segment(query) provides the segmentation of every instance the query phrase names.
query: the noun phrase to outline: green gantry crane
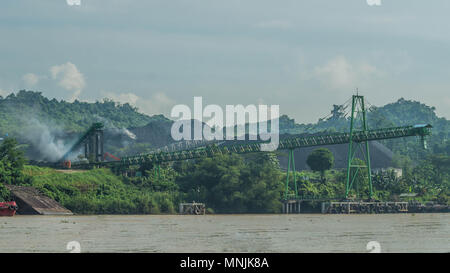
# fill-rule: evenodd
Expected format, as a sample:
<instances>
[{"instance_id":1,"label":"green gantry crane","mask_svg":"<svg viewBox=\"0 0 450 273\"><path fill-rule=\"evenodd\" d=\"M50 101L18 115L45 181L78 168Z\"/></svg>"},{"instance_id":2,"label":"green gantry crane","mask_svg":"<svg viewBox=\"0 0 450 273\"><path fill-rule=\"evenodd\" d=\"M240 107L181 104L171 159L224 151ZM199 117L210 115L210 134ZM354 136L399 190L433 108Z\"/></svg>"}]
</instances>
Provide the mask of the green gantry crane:
<instances>
[{"instance_id":1,"label":"green gantry crane","mask_svg":"<svg viewBox=\"0 0 450 273\"><path fill-rule=\"evenodd\" d=\"M104 125L101 123L94 123L71 147L62 157L60 160L61 161L67 160L70 154L80 148L80 146L84 144L85 158L94 161L99 162L103 160L103 131Z\"/></svg>"},{"instance_id":2,"label":"green gantry crane","mask_svg":"<svg viewBox=\"0 0 450 273\"><path fill-rule=\"evenodd\" d=\"M426 136L430 135L432 126L427 124L377 129L375 130L368 130L363 96L355 95L352 98L352 110L350 123L350 132L346 133L336 133L287 138L280 140L276 150L289 150L289 156L286 183L285 199L291 198L295 199L299 198L297 186L294 157L294 150L300 148L317 146L349 143L346 188L345 197L347 197L359 170L365 168L369 179L370 198L372 195L372 184L369 148L368 141L379 140L408 137L413 136L419 136L422 142L424 148L426 148ZM229 154L233 153L240 154L266 152L261 150L261 142L247 143L227 146L219 146L215 144L202 147L170 152L160 152L123 157L119 161L107 162L98 161L89 163L79 162L72 163L72 168L84 168L92 166L103 166L111 168L117 171L126 170L133 165L141 165L146 164L155 166L158 175L161 163L208 157L213 157L220 154ZM358 147L356 146L365 146L361 151L365 153L364 157L365 165L359 165L355 163L355 153ZM97 132L101 127L95 126L91 127L88 131L74 146L75 147L86 141L93 132ZM293 174L295 194L291 197L288 195L289 177L291 172Z\"/></svg>"}]
</instances>

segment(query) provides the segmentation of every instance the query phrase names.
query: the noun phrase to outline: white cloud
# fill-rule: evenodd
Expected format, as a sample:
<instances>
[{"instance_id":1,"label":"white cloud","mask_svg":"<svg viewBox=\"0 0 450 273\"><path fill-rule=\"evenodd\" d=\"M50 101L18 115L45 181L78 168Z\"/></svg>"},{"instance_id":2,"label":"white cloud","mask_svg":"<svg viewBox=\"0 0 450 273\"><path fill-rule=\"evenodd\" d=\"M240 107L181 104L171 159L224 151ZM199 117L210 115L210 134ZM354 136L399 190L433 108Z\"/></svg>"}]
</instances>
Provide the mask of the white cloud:
<instances>
[{"instance_id":1,"label":"white cloud","mask_svg":"<svg viewBox=\"0 0 450 273\"><path fill-rule=\"evenodd\" d=\"M1 89L0 90L0 96L5 97L9 95L11 92L12 94L12 92Z\"/></svg>"},{"instance_id":2,"label":"white cloud","mask_svg":"<svg viewBox=\"0 0 450 273\"><path fill-rule=\"evenodd\" d=\"M58 85L69 91L74 91L70 100L72 101L78 98L85 86L85 82L84 77L80 72L75 65L70 62L65 63L67 64L55 65L50 68L50 72L53 79L58 80Z\"/></svg>"},{"instance_id":3,"label":"white cloud","mask_svg":"<svg viewBox=\"0 0 450 273\"><path fill-rule=\"evenodd\" d=\"M352 63L343 56L337 56L329 61L329 62L322 66L316 66L313 71L313 77L319 80L323 83L329 87L334 88L354 88L368 80L372 77L377 76L382 74L376 67L364 62L358 63Z\"/></svg>"},{"instance_id":4,"label":"white cloud","mask_svg":"<svg viewBox=\"0 0 450 273\"><path fill-rule=\"evenodd\" d=\"M165 94L161 92L155 93L148 99L140 97L133 93L119 93L119 94L111 92L102 92L104 96L113 100L117 102L123 103L127 103L138 108L140 112L142 112L148 115L163 114L167 115L170 113L171 107L175 105L175 101L170 98Z\"/></svg>"},{"instance_id":5,"label":"white cloud","mask_svg":"<svg viewBox=\"0 0 450 273\"><path fill-rule=\"evenodd\" d=\"M381 0L366 0L367 4L370 6L381 6Z\"/></svg>"},{"instance_id":6,"label":"white cloud","mask_svg":"<svg viewBox=\"0 0 450 273\"><path fill-rule=\"evenodd\" d=\"M22 79L25 83L27 87L32 87L36 85L39 81L39 76L35 75L37 74L30 73L26 73L22 78Z\"/></svg>"},{"instance_id":7,"label":"white cloud","mask_svg":"<svg viewBox=\"0 0 450 273\"><path fill-rule=\"evenodd\" d=\"M66 1L69 6L73 6L75 5L80 6L81 4L81 0L66 0Z\"/></svg>"},{"instance_id":8,"label":"white cloud","mask_svg":"<svg viewBox=\"0 0 450 273\"><path fill-rule=\"evenodd\" d=\"M258 28L269 29L288 29L292 27L292 25L290 22L283 20L273 20L269 21L266 21L260 22L254 25L254 26Z\"/></svg>"}]
</instances>

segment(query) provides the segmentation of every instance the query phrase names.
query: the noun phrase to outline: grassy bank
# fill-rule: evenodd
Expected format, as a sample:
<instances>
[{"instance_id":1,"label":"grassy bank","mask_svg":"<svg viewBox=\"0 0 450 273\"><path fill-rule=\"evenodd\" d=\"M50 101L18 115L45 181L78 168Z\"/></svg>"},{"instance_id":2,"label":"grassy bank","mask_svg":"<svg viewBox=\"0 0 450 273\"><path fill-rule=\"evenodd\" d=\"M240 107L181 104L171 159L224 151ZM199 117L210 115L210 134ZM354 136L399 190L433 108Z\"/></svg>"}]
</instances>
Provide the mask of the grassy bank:
<instances>
[{"instance_id":1,"label":"grassy bank","mask_svg":"<svg viewBox=\"0 0 450 273\"><path fill-rule=\"evenodd\" d=\"M78 170L58 170L26 165L14 168L12 164L3 164L0 170L0 186L0 199L7 200L9 194L2 184L30 185L74 212L80 214L144 214L175 213L179 203L195 201L205 203L210 212L221 213L281 213L281 201L285 193L286 173L278 168L270 159L261 154L253 158L246 158L234 155L218 155L213 158L204 158L193 161L168 163L161 166L161 177L157 176L150 165L141 177L126 177L114 175L109 169L102 168L82 171ZM449 157L434 156L413 168L408 164L403 170L403 176L399 178L390 173L380 176L376 174L373 178L374 197L379 200L390 201L399 201L401 193L416 193L415 201L433 201L449 205ZM296 172L298 194L310 197L342 197L345 192L346 170L328 170L322 175L318 172L306 171ZM368 178L361 173L357 175L349 195L364 198L369 196ZM290 195L296 192L291 174L289 186Z\"/></svg>"},{"instance_id":2,"label":"grassy bank","mask_svg":"<svg viewBox=\"0 0 450 273\"><path fill-rule=\"evenodd\" d=\"M71 170L58 170L33 166L24 166L23 173L28 178L26 184L36 188L65 207L78 214L143 214L176 213L177 207L180 202L190 201L194 200L206 203L210 212L225 213L276 213L281 211L281 199L283 198L286 179L286 174L266 166L266 171L272 173L255 173L251 175L246 171L230 172L229 164L235 164L236 160L231 160L227 167L211 170L207 173L202 173L206 168L196 169L204 164L211 168L216 168L217 162L206 158L203 162L189 167L191 170L182 175L170 167L162 169L163 176L160 180L150 174L146 177L139 177L129 178L115 175L108 169L104 168L81 171ZM343 196L345 189L345 170L332 170L327 172L323 181L318 172L304 171L296 173L298 190L301 195L310 196L332 197ZM400 193L405 192L412 186L402 180L386 185L374 181L374 197L379 200L385 200L400 201L398 197ZM443 192L430 194L432 188L428 184L424 191L421 187L416 189L421 194L413 199L420 201L437 201L444 204L448 204L448 196ZM356 182L358 192L368 196L368 182L366 178ZM291 174L290 181L290 194L294 193L293 179ZM320 204L312 202L312 208ZM356 195L356 191L352 190L350 195ZM231 178L230 173L235 174Z\"/></svg>"},{"instance_id":3,"label":"grassy bank","mask_svg":"<svg viewBox=\"0 0 450 273\"><path fill-rule=\"evenodd\" d=\"M24 166L24 174L30 177L28 184L38 189L44 194L57 201L65 207L76 213L83 214L136 214L159 213L175 213L175 206L178 202L178 193L171 191L155 191L130 183L121 177L115 175L108 169L96 169L84 171L80 171L64 172L52 169L33 166Z\"/></svg>"}]
</instances>

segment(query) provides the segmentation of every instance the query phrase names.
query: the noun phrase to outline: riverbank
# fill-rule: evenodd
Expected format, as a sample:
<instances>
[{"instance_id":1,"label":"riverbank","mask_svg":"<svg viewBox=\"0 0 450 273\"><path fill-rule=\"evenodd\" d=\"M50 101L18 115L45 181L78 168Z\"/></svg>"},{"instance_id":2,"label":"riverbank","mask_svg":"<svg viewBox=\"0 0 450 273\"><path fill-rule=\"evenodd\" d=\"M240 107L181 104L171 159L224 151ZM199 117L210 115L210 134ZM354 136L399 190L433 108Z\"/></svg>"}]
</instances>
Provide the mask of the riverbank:
<instances>
[{"instance_id":1,"label":"riverbank","mask_svg":"<svg viewBox=\"0 0 450 273\"><path fill-rule=\"evenodd\" d=\"M44 195L54 200L74 213L83 215L96 214L177 214L180 203L196 201L206 203L206 213L281 213L283 207L284 185L286 177L280 170L272 167L268 163L248 165L244 162L240 162L241 170L232 166L239 158L226 157L220 160L207 159L191 167L191 172L182 171L184 164L161 167L161 177L151 172L147 172L145 177L127 177L116 175L109 169L104 168L81 171L64 171L48 168L25 165L22 172L26 178L25 183L21 185L34 187ZM298 172L298 186L300 193L313 196L343 196L344 186L342 173L338 171L329 171L324 182L314 182L313 178L319 174L312 172ZM431 200L440 205L448 206L448 196L444 190L438 195L430 195L422 194L415 197L400 198L398 193L384 190L375 191L375 195L379 200L400 201L408 201L417 200L424 204ZM321 202L303 202L301 212L312 213L321 213ZM432 211L424 206L423 212ZM214 176L210 174L218 172L223 174ZM250 177L248 173L259 173ZM203 186L197 186L200 181Z\"/></svg>"},{"instance_id":2,"label":"riverbank","mask_svg":"<svg viewBox=\"0 0 450 273\"><path fill-rule=\"evenodd\" d=\"M58 170L33 166L24 166L24 173L31 178L29 186L36 188L43 194L51 198L59 203L64 207L77 214L145 214L176 213L176 204L178 204L179 197L176 191L163 189L159 191L152 190L152 188L134 184L120 176L116 175L106 168L94 169L82 172L62 172Z\"/></svg>"}]
</instances>

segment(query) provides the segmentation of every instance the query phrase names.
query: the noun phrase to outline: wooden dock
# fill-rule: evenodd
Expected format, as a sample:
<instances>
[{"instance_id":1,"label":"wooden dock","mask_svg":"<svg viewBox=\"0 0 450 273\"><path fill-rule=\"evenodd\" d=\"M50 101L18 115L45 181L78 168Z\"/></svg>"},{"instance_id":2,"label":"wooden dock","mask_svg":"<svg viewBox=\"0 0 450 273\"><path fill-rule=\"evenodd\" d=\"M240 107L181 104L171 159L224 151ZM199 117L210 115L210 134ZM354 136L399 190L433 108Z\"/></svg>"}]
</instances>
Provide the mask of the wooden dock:
<instances>
[{"instance_id":1,"label":"wooden dock","mask_svg":"<svg viewBox=\"0 0 450 273\"><path fill-rule=\"evenodd\" d=\"M10 191L13 198L16 202L18 206L18 210L17 213L23 215L72 215L73 213L69 210L63 207L56 201L42 194L35 188L31 187L10 185L5 185Z\"/></svg>"},{"instance_id":2,"label":"wooden dock","mask_svg":"<svg viewBox=\"0 0 450 273\"><path fill-rule=\"evenodd\" d=\"M201 203L193 202L191 203L180 203L179 206L179 212L180 214L199 215L204 215L206 212L206 207L204 203Z\"/></svg>"},{"instance_id":3,"label":"wooden dock","mask_svg":"<svg viewBox=\"0 0 450 273\"><path fill-rule=\"evenodd\" d=\"M283 202L282 213L284 214L301 213L301 201L299 200L284 200Z\"/></svg>"},{"instance_id":4,"label":"wooden dock","mask_svg":"<svg viewBox=\"0 0 450 273\"><path fill-rule=\"evenodd\" d=\"M396 213L408 213L408 202L375 202L353 201L345 201L343 202L323 202L321 212L327 214L367 214Z\"/></svg>"}]
</instances>

